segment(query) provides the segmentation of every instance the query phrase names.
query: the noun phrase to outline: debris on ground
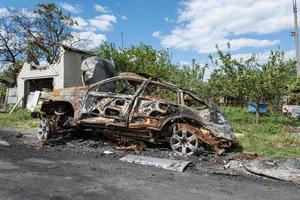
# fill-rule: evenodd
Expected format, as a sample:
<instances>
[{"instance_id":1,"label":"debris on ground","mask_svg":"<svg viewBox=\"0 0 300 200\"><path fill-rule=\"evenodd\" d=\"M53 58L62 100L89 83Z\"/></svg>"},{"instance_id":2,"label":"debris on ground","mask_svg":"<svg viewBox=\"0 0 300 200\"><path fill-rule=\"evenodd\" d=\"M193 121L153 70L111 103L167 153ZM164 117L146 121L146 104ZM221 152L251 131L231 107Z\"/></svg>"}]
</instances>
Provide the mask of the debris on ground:
<instances>
[{"instance_id":1,"label":"debris on ground","mask_svg":"<svg viewBox=\"0 0 300 200\"><path fill-rule=\"evenodd\" d=\"M114 154L114 152L107 150L105 150L104 153L106 155Z\"/></svg>"},{"instance_id":2,"label":"debris on ground","mask_svg":"<svg viewBox=\"0 0 300 200\"><path fill-rule=\"evenodd\" d=\"M210 173L236 176L236 175L260 177L265 177L293 182L300 184L300 160L288 158L280 160L276 160L268 158L259 157L255 152L230 152L220 156L208 149L201 149L192 156L188 156L188 161L182 160L167 147L163 145L159 146L152 146L142 142L126 139L120 139L113 141L108 138L85 134L76 134L66 137L53 138L44 142L37 142L37 139L26 133L22 138L23 143L38 147L66 148L70 151L81 152L95 152L96 157L113 155L114 158L119 159L123 161L159 167L176 171L183 171L188 164L191 168L206 173ZM142 149L143 156L131 155L132 154L140 154ZM7 144L1 140L0 140L0 144Z\"/></svg>"},{"instance_id":3,"label":"debris on ground","mask_svg":"<svg viewBox=\"0 0 300 200\"><path fill-rule=\"evenodd\" d=\"M23 134L21 133L17 133L16 137L19 138L23 137Z\"/></svg>"},{"instance_id":4,"label":"debris on ground","mask_svg":"<svg viewBox=\"0 0 300 200\"><path fill-rule=\"evenodd\" d=\"M286 158L278 160L276 160L269 158L261 158L245 163L244 166L246 170L257 175L263 176L276 179L293 182L296 183L300 183L300 159L294 158Z\"/></svg>"},{"instance_id":5,"label":"debris on ground","mask_svg":"<svg viewBox=\"0 0 300 200\"><path fill-rule=\"evenodd\" d=\"M66 143L66 144L68 148L74 148L77 147L73 144L69 142Z\"/></svg>"},{"instance_id":6,"label":"debris on ground","mask_svg":"<svg viewBox=\"0 0 300 200\"><path fill-rule=\"evenodd\" d=\"M154 166L160 168L166 169L179 172L183 172L186 168L191 162L190 161L180 160L163 159L161 158L149 157L133 155L128 155L126 156L121 158L120 160L123 161L137 164Z\"/></svg>"},{"instance_id":7,"label":"debris on ground","mask_svg":"<svg viewBox=\"0 0 300 200\"><path fill-rule=\"evenodd\" d=\"M7 146L11 145L7 142L3 140L0 140L0 145Z\"/></svg>"}]
</instances>

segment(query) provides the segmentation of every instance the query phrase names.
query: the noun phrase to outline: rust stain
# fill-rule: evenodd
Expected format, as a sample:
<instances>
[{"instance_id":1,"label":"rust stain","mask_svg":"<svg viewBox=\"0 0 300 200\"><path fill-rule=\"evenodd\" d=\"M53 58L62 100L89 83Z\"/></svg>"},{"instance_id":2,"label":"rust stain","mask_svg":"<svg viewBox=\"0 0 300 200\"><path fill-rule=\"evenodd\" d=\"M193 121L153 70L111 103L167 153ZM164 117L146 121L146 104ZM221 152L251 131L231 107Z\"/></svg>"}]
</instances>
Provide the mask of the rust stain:
<instances>
[{"instance_id":1,"label":"rust stain","mask_svg":"<svg viewBox=\"0 0 300 200\"><path fill-rule=\"evenodd\" d=\"M179 124L179 128L182 128L190 130L194 133L196 134L196 135L199 139L207 144L211 145L214 150L218 152L222 151L222 150L231 146L231 143L227 141L225 141L215 136L208 130L202 128L198 128L193 126L189 124Z\"/></svg>"}]
</instances>

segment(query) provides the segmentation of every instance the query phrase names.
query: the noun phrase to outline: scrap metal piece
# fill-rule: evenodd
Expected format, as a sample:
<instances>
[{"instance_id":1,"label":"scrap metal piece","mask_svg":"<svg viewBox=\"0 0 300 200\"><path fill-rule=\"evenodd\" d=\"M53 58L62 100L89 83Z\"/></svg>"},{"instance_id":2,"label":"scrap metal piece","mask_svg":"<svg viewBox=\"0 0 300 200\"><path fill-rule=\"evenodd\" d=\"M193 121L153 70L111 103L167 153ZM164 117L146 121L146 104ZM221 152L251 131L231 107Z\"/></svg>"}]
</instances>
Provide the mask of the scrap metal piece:
<instances>
[{"instance_id":1,"label":"scrap metal piece","mask_svg":"<svg viewBox=\"0 0 300 200\"><path fill-rule=\"evenodd\" d=\"M174 160L158 158L141 156L132 155L128 155L119 159L122 161L138 164L154 166L156 167L165 169L179 172L183 172L186 168L191 162L190 161L180 160Z\"/></svg>"},{"instance_id":2,"label":"scrap metal piece","mask_svg":"<svg viewBox=\"0 0 300 200\"><path fill-rule=\"evenodd\" d=\"M294 158L285 158L280 160L276 160L269 158L261 158L248 162L244 164L244 168L248 171L254 174L271 178L281 180L289 181L300 184L300 159Z\"/></svg>"},{"instance_id":3,"label":"scrap metal piece","mask_svg":"<svg viewBox=\"0 0 300 200\"><path fill-rule=\"evenodd\" d=\"M3 140L0 140L0 145L7 146L11 145L7 142Z\"/></svg>"}]
</instances>

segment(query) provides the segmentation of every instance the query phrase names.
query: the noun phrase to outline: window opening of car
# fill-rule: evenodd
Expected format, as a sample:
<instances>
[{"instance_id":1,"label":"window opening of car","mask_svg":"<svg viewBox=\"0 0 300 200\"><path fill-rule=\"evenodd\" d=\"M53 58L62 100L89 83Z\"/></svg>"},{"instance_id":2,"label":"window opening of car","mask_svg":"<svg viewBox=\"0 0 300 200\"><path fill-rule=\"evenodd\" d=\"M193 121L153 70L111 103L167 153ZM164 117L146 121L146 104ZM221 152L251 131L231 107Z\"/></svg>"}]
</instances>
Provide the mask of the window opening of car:
<instances>
[{"instance_id":1,"label":"window opening of car","mask_svg":"<svg viewBox=\"0 0 300 200\"><path fill-rule=\"evenodd\" d=\"M194 109L199 110L207 109L208 107L208 105L192 96L192 95L185 93L184 96L184 103L185 105Z\"/></svg>"},{"instance_id":2,"label":"window opening of car","mask_svg":"<svg viewBox=\"0 0 300 200\"><path fill-rule=\"evenodd\" d=\"M101 93L106 93L104 92L116 94L132 95L135 93L140 86L142 82L135 81L131 80L119 79L121 80L115 80L98 86L92 91L95 91Z\"/></svg>"},{"instance_id":3,"label":"window opening of car","mask_svg":"<svg viewBox=\"0 0 300 200\"><path fill-rule=\"evenodd\" d=\"M162 99L166 100L170 102L177 103L177 91L175 91L171 89L155 84L151 83L147 85L143 93L143 96L149 97L153 97L158 99Z\"/></svg>"}]
</instances>

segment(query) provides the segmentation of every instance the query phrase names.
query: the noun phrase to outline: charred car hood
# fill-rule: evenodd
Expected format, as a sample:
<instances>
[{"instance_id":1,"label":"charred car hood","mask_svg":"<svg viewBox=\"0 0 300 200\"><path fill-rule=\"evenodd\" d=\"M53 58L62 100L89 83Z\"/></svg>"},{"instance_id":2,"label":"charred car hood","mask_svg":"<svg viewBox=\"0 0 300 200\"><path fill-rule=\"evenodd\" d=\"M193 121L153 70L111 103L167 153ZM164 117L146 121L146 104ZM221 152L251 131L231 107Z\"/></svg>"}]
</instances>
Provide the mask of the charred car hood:
<instances>
[{"instance_id":1,"label":"charred car hood","mask_svg":"<svg viewBox=\"0 0 300 200\"><path fill-rule=\"evenodd\" d=\"M216 108L214 107L210 107L209 109L197 110L191 109L186 107L181 110L181 115L183 116L187 116L190 118L197 119L198 124L199 123L205 128L211 131L212 134L218 138L221 138L234 142L236 141L236 138L233 133L231 125L229 123L224 116L224 114Z\"/></svg>"}]
</instances>

